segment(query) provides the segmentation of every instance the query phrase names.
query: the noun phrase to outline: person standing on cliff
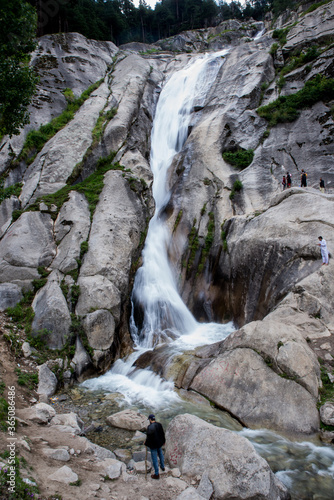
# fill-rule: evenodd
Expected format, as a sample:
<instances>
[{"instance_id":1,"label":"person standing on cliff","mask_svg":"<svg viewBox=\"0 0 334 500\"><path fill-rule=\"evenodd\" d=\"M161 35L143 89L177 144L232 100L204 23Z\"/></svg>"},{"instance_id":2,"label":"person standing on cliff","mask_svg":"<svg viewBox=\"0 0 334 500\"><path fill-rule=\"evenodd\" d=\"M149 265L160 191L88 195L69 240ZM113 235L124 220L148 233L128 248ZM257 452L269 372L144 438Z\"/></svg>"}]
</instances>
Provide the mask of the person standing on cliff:
<instances>
[{"instance_id":1,"label":"person standing on cliff","mask_svg":"<svg viewBox=\"0 0 334 500\"><path fill-rule=\"evenodd\" d=\"M163 428L161 424L155 421L155 417L152 413L147 417L150 423L147 428L147 437L144 445L150 448L153 467L154 467L154 474L150 476L153 479L159 479L159 473L158 458L159 456L160 466L162 471L165 471L164 457L162 447L165 443L165 436Z\"/></svg>"},{"instance_id":2,"label":"person standing on cliff","mask_svg":"<svg viewBox=\"0 0 334 500\"><path fill-rule=\"evenodd\" d=\"M321 177L320 179L319 188L322 193L325 193L325 183L323 179Z\"/></svg>"},{"instance_id":3,"label":"person standing on cliff","mask_svg":"<svg viewBox=\"0 0 334 500\"><path fill-rule=\"evenodd\" d=\"M291 180L291 175L288 171L286 175L287 188L290 188L291 186L292 178Z\"/></svg>"},{"instance_id":4,"label":"person standing on cliff","mask_svg":"<svg viewBox=\"0 0 334 500\"><path fill-rule=\"evenodd\" d=\"M323 262L322 265L328 265L329 261L329 256L327 246L325 239L324 240L322 236L319 236L318 239L319 241L318 246L320 246L321 253Z\"/></svg>"},{"instance_id":5,"label":"person standing on cliff","mask_svg":"<svg viewBox=\"0 0 334 500\"><path fill-rule=\"evenodd\" d=\"M306 173L302 168L301 173L301 187L307 187L307 175Z\"/></svg>"}]
</instances>

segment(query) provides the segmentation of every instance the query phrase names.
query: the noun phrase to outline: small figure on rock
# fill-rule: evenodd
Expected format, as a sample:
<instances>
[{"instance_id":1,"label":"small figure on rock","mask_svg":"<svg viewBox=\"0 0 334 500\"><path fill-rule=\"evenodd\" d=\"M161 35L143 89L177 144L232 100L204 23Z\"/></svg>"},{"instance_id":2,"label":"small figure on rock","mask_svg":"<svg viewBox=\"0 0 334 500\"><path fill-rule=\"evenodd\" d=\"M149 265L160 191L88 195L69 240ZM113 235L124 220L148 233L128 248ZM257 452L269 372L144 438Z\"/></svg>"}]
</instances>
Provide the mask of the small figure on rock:
<instances>
[{"instance_id":1,"label":"small figure on rock","mask_svg":"<svg viewBox=\"0 0 334 500\"><path fill-rule=\"evenodd\" d=\"M286 177L287 184L287 188L290 188L291 186L292 180L291 175L288 171Z\"/></svg>"},{"instance_id":2,"label":"small figure on rock","mask_svg":"<svg viewBox=\"0 0 334 500\"><path fill-rule=\"evenodd\" d=\"M319 241L318 246L320 246L321 254L323 262L322 265L328 265L329 261L329 256L326 241L322 236L319 236L318 239Z\"/></svg>"},{"instance_id":3,"label":"small figure on rock","mask_svg":"<svg viewBox=\"0 0 334 500\"><path fill-rule=\"evenodd\" d=\"M159 475L158 456L160 463L160 467L162 471L165 471L164 457L162 447L165 443L165 436L163 428L161 424L155 421L155 417L152 413L147 417L150 423L147 428L147 437L145 442L145 446L150 447L152 462L154 469L155 474L151 475L151 479L159 479Z\"/></svg>"},{"instance_id":4,"label":"small figure on rock","mask_svg":"<svg viewBox=\"0 0 334 500\"><path fill-rule=\"evenodd\" d=\"M323 179L321 177L320 179L319 188L322 193L325 193L325 183Z\"/></svg>"},{"instance_id":5,"label":"small figure on rock","mask_svg":"<svg viewBox=\"0 0 334 500\"><path fill-rule=\"evenodd\" d=\"M301 173L301 187L307 187L307 174L302 168Z\"/></svg>"},{"instance_id":6,"label":"small figure on rock","mask_svg":"<svg viewBox=\"0 0 334 500\"><path fill-rule=\"evenodd\" d=\"M285 190L287 185L286 177L287 176L283 175L282 186L283 186L283 190Z\"/></svg>"}]
</instances>

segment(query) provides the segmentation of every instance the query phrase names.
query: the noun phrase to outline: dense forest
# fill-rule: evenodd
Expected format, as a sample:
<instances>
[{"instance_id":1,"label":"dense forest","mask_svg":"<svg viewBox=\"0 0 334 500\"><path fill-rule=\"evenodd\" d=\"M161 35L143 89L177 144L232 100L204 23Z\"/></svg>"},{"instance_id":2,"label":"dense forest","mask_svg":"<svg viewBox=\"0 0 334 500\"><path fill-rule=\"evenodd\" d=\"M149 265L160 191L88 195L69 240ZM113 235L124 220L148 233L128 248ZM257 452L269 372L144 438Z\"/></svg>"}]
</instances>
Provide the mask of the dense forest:
<instances>
[{"instance_id":1,"label":"dense forest","mask_svg":"<svg viewBox=\"0 0 334 500\"><path fill-rule=\"evenodd\" d=\"M250 0L242 4L237 1L227 2L222 0L218 3L214 0L162 0L156 4L154 9L147 5L145 0L141 0L137 8L131 0L28 0L36 8L38 15L38 36L51 33L66 32L79 32L89 38L112 41L118 45L134 41L149 43L168 37L189 29L197 29L215 25L224 20L233 18L242 20L251 18L262 21L267 11L272 11L276 16L288 7L291 8L298 3L293 0Z\"/></svg>"}]
</instances>

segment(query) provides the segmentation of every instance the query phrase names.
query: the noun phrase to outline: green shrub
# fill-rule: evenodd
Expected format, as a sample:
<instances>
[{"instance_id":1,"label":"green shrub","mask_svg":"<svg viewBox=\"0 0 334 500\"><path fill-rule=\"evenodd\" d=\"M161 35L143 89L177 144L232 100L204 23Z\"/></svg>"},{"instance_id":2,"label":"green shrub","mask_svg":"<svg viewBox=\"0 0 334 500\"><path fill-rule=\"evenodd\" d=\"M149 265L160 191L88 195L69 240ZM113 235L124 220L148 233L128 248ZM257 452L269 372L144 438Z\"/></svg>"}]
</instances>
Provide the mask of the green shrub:
<instances>
[{"instance_id":1,"label":"green shrub","mask_svg":"<svg viewBox=\"0 0 334 500\"><path fill-rule=\"evenodd\" d=\"M12 197L12 195L17 197L18 198L20 196L23 184L22 183L18 183L13 185L6 188L3 188L4 181L4 177L0 183L0 204L4 199Z\"/></svg>"},{"instance_id":2,"label":"green shrub","mask_svg":"<svg viewBox=\"0 0 334 500\"><path fill-rule=\"evenodd\" d=\"M12 476L11 477L9 473L10 469L7 467L3 467L0 471L0 498L8 500L26 500L34 498L38 498L39 491L38 486L30 485L23 481L20 471L20 461L17 455L15 458L15 491L13 492L9 490L8 486ZM2 458L8 458L8 454L4 453ZM24 466L24 461L22 456L21 461ZM52 496L55 499L60 497L58 496Z\"/></svg>"},{"instance_id":3,"label":"green shrub","mask_svg":"<svg viewBox=\"0 0 334 500\"><path fill-rule=\"evenodd\" d=\"M300 110L310 107L319 101L331 101L334 97L334 79L327 79L321 75L317 75L316 77L308 81L302 89L296 93L288 96L281 96L273 102L257 109L257 113L268 121L270 126L276 125L277 123L292 122L299 116Z\"/></svg>"},{"instance_id":4,"label":"green shrub","mask_svg":"<svg viewBox=\"0 0 334 500\"><path fill-rule=\"evenodd\" d=\"M269 51L269 53L273 56L275 55L277 51L279 46L277 42L276 42L274 43L273 43Z\"/></svg>"},{"instance_id":5,"label":"green shrub","mask_svg":"<svg viewBox=\"0 0 334 500\"><path fill-rule=\"evenodd\" d=\"M38 374L36 373L23 372L20 368L15 368L15 371L18 376L18 385L22 386L26 386L28 389L33 390L35 389L38 383Z\"/></svg>"},{"instance_id":6,"label":"green shrub","mask_svg":"<svg viewBox=\"0 0 334 500\"><path fill-rule=\"evenodd\" d=\"M281 46L283 46L286 42L287 33L289 32L290 28L285 28L283 29L275 29L272 36L277 39L278 39Z\"/></svg>"},{"instance_id":7,"label":"green shrub","mask_svg":"<svg viewBox=\"0 0 334 500\"><path fill-rule=\"evenodd\" d=\"M229 197L232 201L234 199L235 195L235 193L241 191L243 187L242 183L238 178L234 183L230 194Z\"/></svg>"},{"instance_id":8,"label":"green shrub","mask_svg":"<svg viewBox=\"0 0 334 500\"><path fill-rule=\"evenodd\" d=\"M254 153L253 149L246 150L242 149L237 150L239 151L233 152L229 152L227 151L223 153L223 159L228 163L238 168L243 169L247 167L252 163L254 155Z\"/></svg>"},{"instance_id":9,"label":"green shrub","mask_svg":"<svg viewBox=\"0 0 334 500\"><path fill-rule=\"evenodd\" d=\"M7 420L8 418L8 404L6 400L6 399L1 396L0 399L0 430L4 432L6 432L8 428Z\"/></svg>"}]
</instances>

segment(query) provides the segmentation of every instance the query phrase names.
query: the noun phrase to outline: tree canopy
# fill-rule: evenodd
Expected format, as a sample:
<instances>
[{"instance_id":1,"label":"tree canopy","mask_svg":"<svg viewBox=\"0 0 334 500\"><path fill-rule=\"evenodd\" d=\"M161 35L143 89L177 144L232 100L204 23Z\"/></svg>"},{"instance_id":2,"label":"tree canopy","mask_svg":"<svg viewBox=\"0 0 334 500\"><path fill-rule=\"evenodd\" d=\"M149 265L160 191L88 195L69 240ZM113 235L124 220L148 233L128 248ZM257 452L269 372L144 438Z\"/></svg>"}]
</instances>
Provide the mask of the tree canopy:
<instances>
[{"instance_id":1,"label":"tree canopy","mask_svg":"<svg viewBox=\"0 0 334 500\"><path fill-rule=\"evenodd\" d=\"M153 10L144 0L140 0L138 8L134 6L133 0L28 0L37 8L39 23L38 36L49 33L77 31L88 37L100 40L110 40L118 45L133 41L151 43L159 39L168 37L190 29L204 28L215 25L224 20L233 18L262 20L266 12L274 6L277 13L284 10L287 4L287 0L248 0L242 4L238 1L212 0L160 0ZM288 4L292 7L294 0ZM49 8L52 3L53 9Z\"/></svg>"},{"instance_id":2,"label":"tree canopy","mask_svg":"<svg viewBox=\"0 0 334 500\"><path fill-rule=\"evenodd\" d=\"M0 0L0 136L7 134L11 135L18 134L21 127L29 122L29 115L27 109L35 89L37 79L33 71L29 66L30 54L36 45L36 39L37 16L34 8L23 0Z\"/></svg>"}]
</instances>

